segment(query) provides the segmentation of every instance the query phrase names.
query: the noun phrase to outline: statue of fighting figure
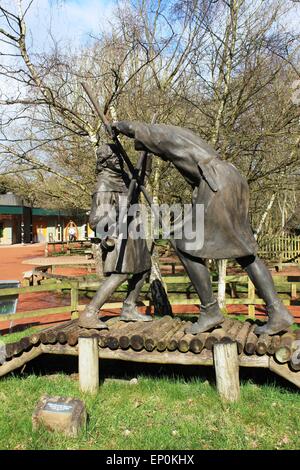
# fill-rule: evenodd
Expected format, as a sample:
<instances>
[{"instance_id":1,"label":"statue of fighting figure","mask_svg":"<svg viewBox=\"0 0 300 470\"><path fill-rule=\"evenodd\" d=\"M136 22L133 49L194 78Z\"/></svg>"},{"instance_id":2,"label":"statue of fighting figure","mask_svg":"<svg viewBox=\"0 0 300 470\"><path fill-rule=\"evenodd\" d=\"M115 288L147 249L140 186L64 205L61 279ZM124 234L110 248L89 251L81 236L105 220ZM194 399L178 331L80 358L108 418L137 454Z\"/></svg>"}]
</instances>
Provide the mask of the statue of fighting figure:
<instances>
[{"instance_id":1,"label":"statue of fighting figure","mask_svg":"<svg viewBox=\"0 0 300 470\"><path fill-rule=\"evenodd\" d=\"M204 208L204 242L190 249L190 240L183 235L182 239L172 241L177 253L200 299L201 305L201 312L197 321L187 328L186 332L194 334L207 331L223 322L224 318L213 292L210 275L205 263L205 259L235 259L246 272L255 286L260 297L265 300L268 317L268 321L262 326L257 326L254 333L274 335L286 329L293 324L293 317L285 307L277 295L271 275L264 263L257 255L258 247L248 219L249 191L247 182L238 171L234 165L221 159L211 146L190 130L170 125L125 121L112 123L112 128L116 135L121 134L134 139L136 150L144 150L172 163L193 189L192 208L201 203ZM111 293L113 287L117 283L111 283Z\"/></svg>"}]
</instances>

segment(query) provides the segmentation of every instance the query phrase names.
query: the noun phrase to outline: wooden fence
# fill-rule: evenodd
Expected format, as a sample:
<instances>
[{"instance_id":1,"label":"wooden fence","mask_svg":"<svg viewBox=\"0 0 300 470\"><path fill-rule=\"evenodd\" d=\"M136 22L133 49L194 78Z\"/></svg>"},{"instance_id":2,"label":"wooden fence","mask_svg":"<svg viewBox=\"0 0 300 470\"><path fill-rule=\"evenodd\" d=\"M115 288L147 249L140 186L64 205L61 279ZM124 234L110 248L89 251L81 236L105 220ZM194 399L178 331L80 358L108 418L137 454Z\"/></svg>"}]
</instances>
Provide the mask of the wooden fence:
<instances>
[{"instance_id":1,"label":"wooden fence","mask_svg":"<svg viewBox=\"0 0 300 470\"><path fill-rule=\"evenodd\" d=\"M266 259L284 262L295 262L300 264L300 236L287 236L280 236L271 238L260 243L259 255Z\"/></svg>"},{"instance_id":2,"label":"wooden fence","mask_svg":"<svg viewBox=\"0 0 300 470\"><path fill-rule=\"evenodd\" d=\"M19 294L27 294L40 292L69 291L70 297L70 304L59 307L46 308L6 315L0 315L0 321L21 319L37 317L44 315L51 315L70 312L72 318L76 318L79 311L84 309L85 305L80 303L80 293L90 293L91 297L101 283L98 281L70 280L46 279L41 281L39 285L22 287L20 288L8 288L0 290L0 298L4 296ZM247 275L228 275L226 279L227 293L226 304L248 305L248 314L251 318L255 317L255 305L260 305L265 304L263 300L257 297L254 286ZM188 277L184 275L173 275L163 277L167 287L168 295L171 305L196 305L200 303L197 295ZM282 277L275 278L275 285L285 305L290 305L292 301L299 297L300 287L299 276L294 276ZM102 309L117 308L121 306L127 288L125 282L116 292L112 299L118 297L118 301L104 305ZM149 285L145 284L142 290L142 296L147 307L150 303L149 296ZM217 286L217 281L213 281L213 287L216 292Z\"/></svg>"}]
</instances>

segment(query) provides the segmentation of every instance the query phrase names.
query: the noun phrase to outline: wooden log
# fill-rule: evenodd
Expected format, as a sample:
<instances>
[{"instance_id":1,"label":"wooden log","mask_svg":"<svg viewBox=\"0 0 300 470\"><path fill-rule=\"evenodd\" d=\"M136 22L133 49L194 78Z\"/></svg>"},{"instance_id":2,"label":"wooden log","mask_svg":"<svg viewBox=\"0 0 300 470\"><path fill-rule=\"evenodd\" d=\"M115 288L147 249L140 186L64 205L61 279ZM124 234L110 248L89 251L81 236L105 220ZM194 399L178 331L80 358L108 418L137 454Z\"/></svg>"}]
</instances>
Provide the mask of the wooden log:
<instances>
[{"instance_id":1,"label":"wooden log","mask_svg":"<svg viewBox=\"0 0 300 470\"><path fill-rule=\"evenodd\" d=\"M272 338L267 334L263 334L259 336L256 346L256 350L257 354L262 355L266 354L267 350L270 345L271 341Z\"/></svg>"},{"instance_id":2,"label":"wooden log","mask_svg":"<svg viewBox=\"0 0 300 470\"><path fill-rule=\"evenodd\" d=\"M14 343L7 343L9 344L5 344L5 356L7 359L11 359L9 358L13 357L14 353Z\"/></svg>"},{"instance_id":3,"label":"wooden log","mask_svg":"<svg viewBox=\"0 0 300 470\"><path fill-rule=\"evenodd\" d=\"M79 337L78 341L79 359L79 378L80 388L82 392L86 393L95 394L98 392L99 384L99 363L98 342L97 337L91 337L87 338L83 337Z\"/></svg>"},{"instance_id":4,"label":"wooden log","mask_svg":"<svg viewBox=\"0 0 300 470\"><path fill-rule=\"evenodd\" d=\"M256 346L258 339L257 335L254 332L256 325L252 325L250 329L247 337L246 342L244 349L247 354L254 354L256 349Z\"/></svg>"},{"instance_id":5,"label":"wooden log","mask_svg":"<svg viewBox=\"0 0 300 470\"><path fill-rule=\"evenodd\" d=\"M206 340L205 344L205 348L209 350L212 350L214 344L218 343L219 342L230 341L231 339L228 332L227 332L221 328L216 328L214 331L209 334Z\"/></svg>"},{"instance_id":6,"label":"wooden log","mask_svg":"<svg viewBox=\"0 0 300 470\"><path fill-rule=\"evenodd\" d=\"M123 330L121 335L119 337L119 346L120 348L125 350L129 348L132 336L139 333L145 324L144 322L127 322L127 327ZM151 325L155 322L151 323Z\"/></svg>"},{"instance_id":7,"label":"wooden log","mask_svg":"<svg viewBox=\"0 0 300 470\"><path fill-rule=\"evenodd\" d=\"M252 325L251 324L249 321L245 321L241 328L236 336L236 341L238 349L238 354L242 354L244 350L244 346L245 346L249 331Z\"/></svg>"},{"instance_id":8,"label":"wooden log","mask_svg":"<svg viewBox=\"0 0 300 470\"><path fill-rule=\"evenodd\" d=\"M23 366L26 363L42 354L42 350L41 350L40 346L34 346L27 352L25 352L19 356L14 358L7 362L4 362L4 364L0 365L0 377L5 375L10 372L18 368Z\"/></svg>"},{"instance_id":9,"label":"wooden log","mask_svg":"<svg viewBox=\"0 0 300 470\"><path fill-rule=\"evenodd\" d=\"M57 340L57 335L60 331L65 329L68 325L73 324L72 320L68 321L68 322L61 324L45 329L40 332L40 341L44 344L53 344L58 341Z\"/></svg>"},{"instance_id":10,"label":"wooden log","mask_svg":"<svg viewBox=\"0 0 300 470\"><path fill-rule=\"evenodd\" d=\"M206 341L209 335L208 331L204 333L200 333L194 336L190 343L190 351L191 351L196 354L200 354L204 347L205 347Z\"/></svg>"},{"instance_id":11,"label":"wooden log","mask_svg":"<svg viewBox=\"0 0 300 470\"><path fill-rule=\"evenodd\" d=\"M107 345L107 340L110 334L110 331L108 330L100 330L100 332L98 338L98 343L101 348L105 348Z\"/></svg>"},{"instance_id":12,"label":"wooden log","mask_svg":"<svg viewBox=\"0 0 300 470\"><path fill-rule=\"evenodd\" d=\"M69 332L67 334L67 343L71 346L75 346L78 342L78 340L80 333L81 328L77 326Z\"/></svg>"},{"instance_id":13,"label":"wooden log","mask_svg":"<svg viewBox=\"0 0 300 470\"><path fill-rule=\"evenodd\" d=\"M293 347L293 352L291 357L290 364L293 370L296 371L300 371L300 347L299 340L296 340L293 344L292 349Z\"/></svg>"},{"instance_id":14,"label":"wooden log","mask_svg":"<svg viewBox=\"0 0 300 470\"><path fill-rule=\"evenodd\" d=\"M106 339L106 346L113 350L115 350L119 348L119 340L122 335L124 335L125 331L128 332L132 326L132 323L130 324L126 322L120 321L118 325L111 330L110 329L110 333Z\"/></svg>"},{"instance_id":15,"label":"wooden log","mask_svg":"<svg viewBox=\"0 0 300 470\"><path fill-rule=\"evenodd\" d=\"M169 316L166 316L162 318L162 319L158 321L156 326L152 329L148 333L145 337L144 346L146 350L151 352L152 351L156 348L157 343L161 337L169 331L171 327L173 319Z\"/></svg>"},{"instance_id":16,"label":"wooden log","mask_svg":"<svg viewBox=\"0 0 300 470\"><path fill-rule=\"evenodd\" d=\"M175 351L177 348L178 350L178 344L180 340L185 334L185 330L188 326L192 325L191 324L190 320L189 322L182 321L181 325L179 329L176 333L173 334L172 338L170 338L167 342L167 349L170 351Z\"/></svg>"},{"instance_id":17,"label":"wooden log","mask_svg":"<svg viewBox=\"0 0 300 470\"><path fill-rule=\"evenodd\" d=\"M224 321L221 325L221 326L226 332L232 327L236 320L229 318L226 317Z\"/></svg>"},{"instance_id":18,"label":"wooden log","mask_svg":"<svg viewBox=\"0 0 300 470\"><path fill-rule=\"evenodd\" d=\"M70 324L62 330L58 331L57 336L57 342L59 342L61 344L66 344L68 340L68 334L72 331L74 331L77 327L78 329L77 322L75 326L72 320L72 323Z\"/></svg>"},{"instance_id":19,"label":"wooden log","mask_svg":"<svg viewBox=\"0 0 300 470\"><path fill-rule=\"evenodd\" d=\"M295 340L295 334L294 334L290 332L286 333L281 336L280 345L279 349L274 354L277 361L282 364L289 361L291 358L293 351L293 344Z\"/></svg>"},{"instance_id":20,"label":"wooden log","mask_svg":"<svg viewBox=\"0 0 300 470\"><path fill-rule=\"evenodd\" d=\"M133 350L138 351L142 350L144 347L145 340L145 336L152 330L152 323L151 325L149 321L141 327L141 329L133 334L130 339L130 346Z\"/></svg>"},{"instance_id":21,"label":"wooden log","mask_svg":"<svg viewBox=\"0 0 300 470\"><path fill-rule=\"evenodd\" d=\"M236 338L243 325L244 324L240 321L236 320L235 319L232 325L228 330L227 333L229 337L230 337L232 341L236 341Z\"/></svg>"},{"instance_id":22,"label":"wooden log","mask_svg":"<svg viewBox=\"0 0 300 470\"><path fill-rule=\"evenodd\" d=\"M226 402L234 402L238 400L240 396L239 371L239 366L237 345L234 341L229 343L215 343L213 350L214 364L215 368L217 389L222 400Z\"/></svg>"},{"instance_id":23,"label":"wooden log","mask_svg":"<svg viewBox=\"0 0 300 470\"><path fill-rule=\"evenodd\" d=\"M168 342L181 327L182 325L182 321L178 319L175 319L171 328L167 333L158 340L156 347L157 350L161 352L166 350L167 348L167 344Z\"/></svg>"},{"instance_id":24,"label":"wooden log","mask_svg":"<svg viewBox=\"0 0 300 470\"><path fill-rule=\"evenodd\" d=\"M272 338L267 350L268 354L272 355L279 349L280 345L280 336L278 335L274 335Z\"/></svg>"},{"instance_id":25,"label":"wooden log","mask_svg":"<svg viewBox=\"0 0 300 470\"><path fill-rule=\"evenodd\" d=\"M36 345L36 344L40 343L40 332L36 332L32 334L31 333L30 340L30 341L32 345Z\"/></svg>"},{"instance_id":26,"label":"wooden log","mask_svg":"<svg viewBox=\"0 0 300 470\"><path fill-rule=\"evenodd\" d=\"M186 334L179 340L178 345L178 350L183 353L186 353L190 348L190 344L193 339L194 339L194 335L192 334Z\"/></svg>"},{"instance_id":27,"label":"wooden log","mask_svg":"<svg viewBox=\"0 0 300 470\"><path fill-rule=\"evenodd\" d=\"M26 351L27 350L32 346L30 342L30 338L28 337L23 337L20 341L20 346L21 344L22 351Z\"/></svg>"}]
</instances>

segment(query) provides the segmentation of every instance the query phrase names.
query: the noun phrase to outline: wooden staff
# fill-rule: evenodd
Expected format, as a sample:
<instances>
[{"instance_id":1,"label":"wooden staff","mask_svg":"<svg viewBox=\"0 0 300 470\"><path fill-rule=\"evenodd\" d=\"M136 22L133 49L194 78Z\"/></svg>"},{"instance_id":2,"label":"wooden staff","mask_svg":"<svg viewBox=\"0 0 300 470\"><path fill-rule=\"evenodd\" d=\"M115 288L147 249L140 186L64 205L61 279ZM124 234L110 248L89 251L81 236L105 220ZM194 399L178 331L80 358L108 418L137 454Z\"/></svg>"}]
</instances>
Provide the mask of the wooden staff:
<instances>
[{"instance_id":1,"label":"wooden staff","mask_svg":"<svg viewBox=\"0 0 300 470\"><path fill-rule=\"evenodd\" d=\"M81 83L96 111L104 125L106 131L109 136L113 141L116 146L118 152L123 158L127 165L129 171L129 175L131 179L135 179L137 182L136 175L136 171L127 154L121 143L118 138L113 131L110 123L107 118L101 110L97 101L94 97L89 87L85 83ZM153 203L153 199L152 198L147 191L144 185L140 180L139 183L139 187L156 218L159 220L164 231L164 232L168 233L169 229L164 222L162 218L161 214ZM170 238L170 242L174 250L177 251L177 248L174 239Z\"/></svg>"}]
</instances>

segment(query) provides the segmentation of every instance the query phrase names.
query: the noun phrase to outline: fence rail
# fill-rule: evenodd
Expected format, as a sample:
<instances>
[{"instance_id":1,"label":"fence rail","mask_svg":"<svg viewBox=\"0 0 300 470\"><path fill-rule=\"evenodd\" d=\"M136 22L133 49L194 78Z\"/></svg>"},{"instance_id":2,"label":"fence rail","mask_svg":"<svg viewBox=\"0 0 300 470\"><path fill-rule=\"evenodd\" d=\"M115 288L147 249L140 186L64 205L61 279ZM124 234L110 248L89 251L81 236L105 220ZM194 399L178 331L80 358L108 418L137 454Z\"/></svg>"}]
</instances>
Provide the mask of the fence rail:
<instances>
[{"instance_id":1,"label":"fence rail","mask_svg":"<svg viewBox=\"0 0 300 470\"><path fill-rule=\"evenodd\" d=\"M54 279L50 283L48 278L39 285L15 288L0 289L0 298L4 296L18 294L27 294L41 292L66 291L70 291L70 304L59 307L53 307L11 314L0 315L0 321L23 319L41 316L42 315L51 315L70 312L72 318L77 318L79 311L84 309L85 305L80 303L80 292L95 292L100 285L100 281L87 282L85 281L59 281ZM254 286L247 275L227 275L226 280L227 289L232 294L226 298L226 304L248 305L248 317L255 318L255 305L260 305L265 304L263 300L257 297ZM188 277L184 275L172 275L168 276L164 276L164 281L167 287L168 295L171 305L198 305L200 301ZM282 276L275 278L275 284L281 295L284 304L290 305L291 301L299 297L300 287L300 276L289 276L286 281ZM121 306L120 301L116 303L104 304L103 309ZM126 282L117 291L118 295L123 295L126 290ZM149 286L145 285L141 293L145 295L149 290ZM147 307L151 302L145 298L144 303ZM213 281L214 290L217 290L217 281Z\"/></svg>"},{"instance_id":2,"label":"fence rail","mask_svg":"<svg viewBox=\"0 0 300 470\"><path fill-rule=\"evenodd\" d=\"M287 236L280 236L274 237L268 240L263 241L260 246L259 254L263 257L271 260L273 259L283 261L293 261L300 264L300 236Z\"/></svg>"}]
</instances>

